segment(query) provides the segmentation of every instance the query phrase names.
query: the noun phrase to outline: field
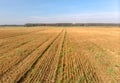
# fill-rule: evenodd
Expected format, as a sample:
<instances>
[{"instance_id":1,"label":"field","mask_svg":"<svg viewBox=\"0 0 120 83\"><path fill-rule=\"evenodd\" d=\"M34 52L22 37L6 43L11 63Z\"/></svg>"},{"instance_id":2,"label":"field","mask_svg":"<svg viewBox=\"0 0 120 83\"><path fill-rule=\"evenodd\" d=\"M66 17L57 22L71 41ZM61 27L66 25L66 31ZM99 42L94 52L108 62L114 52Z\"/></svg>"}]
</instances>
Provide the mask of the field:
<instances>
[{"instance_id":1,"label":"field","mask_svg":"<svg viewBox=\"0 0 120 83\"><path fill-rule=\"evenodd\" d=\"M120 83L120 28L111 26L112 27L99 26L93 27L91 26L87 27L83 26L85 27L16 27L10 28L6 27L4 28L0 28L0 83Z\"/></svg>"}]
</instances>

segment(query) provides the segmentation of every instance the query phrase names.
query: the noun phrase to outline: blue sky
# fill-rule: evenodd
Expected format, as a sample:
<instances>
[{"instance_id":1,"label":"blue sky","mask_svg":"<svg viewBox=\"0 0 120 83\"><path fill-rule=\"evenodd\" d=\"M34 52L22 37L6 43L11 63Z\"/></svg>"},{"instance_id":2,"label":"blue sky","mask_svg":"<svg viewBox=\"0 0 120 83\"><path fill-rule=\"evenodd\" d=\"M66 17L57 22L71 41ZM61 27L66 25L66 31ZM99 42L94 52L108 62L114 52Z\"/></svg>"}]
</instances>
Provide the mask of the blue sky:
<instances>
[{"instance_id":1,"label":"blue sky","mask_svg":"<svg viewBox=\"0 0 120 83\"><path fill-rule=\"evenodd\" d=\"M119 6L120 8L120 0L0 0L0 24L16 24L33 23L48 23L65 22L82 23L91 22L89 23L96 22L106 22L106 23L110 22L115 23L120 22L119 17L120 19L120 14L119 16L120 11Z\"/></svg>"}]
</instances>

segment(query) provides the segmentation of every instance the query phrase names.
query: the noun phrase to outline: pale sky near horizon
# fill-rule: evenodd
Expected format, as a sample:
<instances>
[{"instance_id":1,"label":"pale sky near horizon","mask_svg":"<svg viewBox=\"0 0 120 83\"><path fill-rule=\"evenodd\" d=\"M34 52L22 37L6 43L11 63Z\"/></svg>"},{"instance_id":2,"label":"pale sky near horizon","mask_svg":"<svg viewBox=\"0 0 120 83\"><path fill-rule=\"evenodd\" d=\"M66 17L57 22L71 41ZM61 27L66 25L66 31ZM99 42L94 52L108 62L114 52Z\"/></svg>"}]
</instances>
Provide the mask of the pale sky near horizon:
<instances>
[{"instance_id":1,"label":"pale sky near horizon","mask_svg":"<svg viewBox=\"0 0 120 83\"><path fill-rule=\"evenodd\" d=\"M0 24L17 24L34 23L70 23L68 22L77 23L120 23L120 0L0 0Z\"/></svg>"}]
</instances>

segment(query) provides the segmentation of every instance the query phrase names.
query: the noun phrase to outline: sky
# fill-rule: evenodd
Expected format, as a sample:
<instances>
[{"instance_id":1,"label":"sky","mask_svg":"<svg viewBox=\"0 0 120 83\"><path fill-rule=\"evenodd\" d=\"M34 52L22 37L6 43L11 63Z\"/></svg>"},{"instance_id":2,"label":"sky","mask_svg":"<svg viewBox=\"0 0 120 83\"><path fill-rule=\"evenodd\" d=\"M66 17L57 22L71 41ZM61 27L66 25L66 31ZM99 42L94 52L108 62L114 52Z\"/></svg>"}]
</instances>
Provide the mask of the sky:
<instances>
[{"instance_id":1,"label":"sky","mask_svg":"<svg viewBox=\"0 0 120 83\"><path fill-rule=\"evenodd\" d=\"M0 24L17 24L34 23L120 23L120 0L0 0Z\"/></svg>"}]
</instances>

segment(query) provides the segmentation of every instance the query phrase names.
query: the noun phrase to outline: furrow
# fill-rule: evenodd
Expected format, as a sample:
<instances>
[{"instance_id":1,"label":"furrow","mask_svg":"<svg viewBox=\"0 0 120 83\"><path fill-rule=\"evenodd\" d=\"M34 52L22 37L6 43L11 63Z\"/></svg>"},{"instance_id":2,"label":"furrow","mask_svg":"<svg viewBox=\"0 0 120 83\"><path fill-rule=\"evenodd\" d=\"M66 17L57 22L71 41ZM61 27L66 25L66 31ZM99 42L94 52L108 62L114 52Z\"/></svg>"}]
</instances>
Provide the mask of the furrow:
<instances>
[{"instance_id":1,"label":"furrow","mask_svg":"<svg viewBox=\"0 0 120 83\"><path fill-rule=\"evenodd\" d=\"M60 35L63 31L60 33L59 33L57 37L52 38L47 42L45 43L47 44L43 44L46 46L41 47L42 51L42 53L41 51L38 57L34 63L33 64L27 72L26 70L26 73L16 82L21 83L23 80L24 82L24 80L30 72L34 69L36 64L37 64L39 60L44 54L45 52L46 54L46 52L54 42Z\"/></svg>"},{"instance_id":2,"label":"furrow","mask_svg":"<svg viewBox=\"0 0 120 83\"><path fill-rule=\"evenodd\" d=\"M66 34L65 34L65 31L61 38L60 38L60 40L58 41L59 43L58 43L58 48L54 58L54 61L53 64L51 65L51 68L48 76L45 82L45 83L51 83L51 82L54 83L56 79L56 77L58 73L57 72L58 71L58 65L59 65L59 62L61 58L60 58L60 53L62 48L63 42L64 41L64 37ZM60 41L60 42L59 41Z\"/></svg>"},{"instance_id":3,"label":"furrow","mask_svg":"<svg viewBox=\"0 0 120 83\"><path fill-rule=\"evenodd\" d=\"M56 38L54 37L52 38L46 42L40 47L26 58L17 65L16 66L11 69L13 70L11 70L5 74L1 77L1 81L4 82L8 83L9 82L17 82L18 80L18 83L20 79L21 81L21 78L25 76L28 71L29 73L29 71L36 63L38 59L39 58L40 58L43 53L48 49L51 44L51 40L52 41Z\"/></svg>"},{"instance_id":4,"label":"furrow","mask_svg":"<svg viewBox=\"0 0 120 83\"><path fill-rule=\"evenodd\" d=\"M1 77L8 72L15 66L17 65L26 58L31 54L43 44L48 41L48 39L42 43L35 48L29 53L27 54L29 55L27 55L21 59L19 59L19 61L9 68L9 66L7 70L3 72L0 76Z\"/></svg>"},{"instance_id":5,"label":"furrow","mask_svg":"<svg viewBox=\"0 0 120 83\"><path fill-rule=\"evenodd\" d=\"M33 52L35 51L35 49L42 45L44 42L48 40L48 38L43 39L42 41L39 41L39 39L36 40L31 42L24 46L15 50L16 51L12 51L11 53L4 54L6 55L2 57L0 57L1 61L0 62L3 62L1 63L0 64L1 64L0 68L1 68L0 72L0 76L2 76L7 70L11 69L12 66L16 65L29 55ZM8 60L5 59L10 56L11 58L8 58ZM19 49L22 49L21 52ZM48 37L50 37L49 35ZM20 51L20 53L18 52ZM12 62L11 60L12 59ZM3 60L5 61L2 61Z\"/></svg>"},{"instance_id":6,"label":"furrow","mask_svg":"<svg viewBox=\"0 0 120 83\"><path fill-rule=\"evenodd\" d=\"M61 37L63 37L63 36L64 30L59 37L52 43L48 50L46 50L46 51L43 55L43 57L39 60L38 61L35 66L30 72L30 74L29 72L25 80L22 81L25 82L31 82L29 83L36 82L43 82L41 83L45 82L49 82L47 83L54 81L54 76L53 78L54 75L54 74L56 70L57 64L59 57L58 53L57 55L56 53L60 50L58 50L60 46L61 45L59 45L61 41ZM51 76L51 72L53 74L53 75L53 76ZM57 61L55 64L54 61L55 61L57 60ZM53 70L51 69L55 68L55 70ZM53 73L52 72L53 71Z\"/></svg>"}]
</instances>

